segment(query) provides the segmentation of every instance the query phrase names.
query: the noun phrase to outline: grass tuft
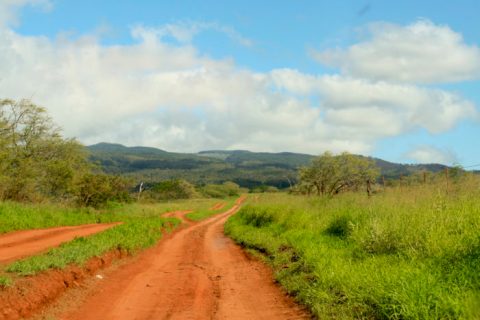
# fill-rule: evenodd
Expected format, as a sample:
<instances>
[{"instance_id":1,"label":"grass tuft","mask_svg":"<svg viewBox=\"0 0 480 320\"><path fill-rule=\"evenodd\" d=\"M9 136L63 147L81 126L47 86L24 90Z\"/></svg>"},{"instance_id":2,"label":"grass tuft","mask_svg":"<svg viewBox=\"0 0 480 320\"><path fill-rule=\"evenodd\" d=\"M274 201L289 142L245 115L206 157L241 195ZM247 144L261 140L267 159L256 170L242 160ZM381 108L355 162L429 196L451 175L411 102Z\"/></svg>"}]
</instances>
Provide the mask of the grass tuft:
<instances>
[{"instance_id":1,"label":"grass tuft","mask_svg":"<svg viewBox=\"0 0 480 320\"><path fill-rule=\"evenodd\" d=\"M11 278L7 276L0 276L0 289L2 288L6 288L12 286L13 282Z\"/></svg>"}]
</instances>

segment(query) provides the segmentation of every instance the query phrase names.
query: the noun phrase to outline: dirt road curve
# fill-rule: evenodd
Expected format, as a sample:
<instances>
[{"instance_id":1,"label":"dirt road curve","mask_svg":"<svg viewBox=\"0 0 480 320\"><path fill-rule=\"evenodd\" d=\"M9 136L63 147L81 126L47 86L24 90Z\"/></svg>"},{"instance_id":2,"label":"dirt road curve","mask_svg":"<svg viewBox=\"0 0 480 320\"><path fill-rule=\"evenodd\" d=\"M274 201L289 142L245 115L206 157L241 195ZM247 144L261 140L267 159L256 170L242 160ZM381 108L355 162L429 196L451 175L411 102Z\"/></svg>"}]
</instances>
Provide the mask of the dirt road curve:
<instances>
[{"instance_id":1,"label":"dirt road curve","mask_svg":"<svg viewBox=\"0 0 480 320\"><path fill-rule=\"evenodd\" d=\"M161 216L166 217L181 219L182 223L186 223L190 222L186 219L185 215L194 211L190 210L185 210L183 211L175 211L166 213Z\"/></svg>"},{"instance_id":2,"label":"dirt road curve","mask_svg":"<svg viewBox=\"0 0 480 320\"><path fill-rule=\"evenodd\" d=\"M13 232L0 236L0 263L4 263L9 262L23 258L27 256L33 255L72 240L76 237L87 236L103 231L118 224L119 223L112 223L108 224L92 224L76 226L58 227L54 228L31 230Z\"/></svg>"},{"instance_id":3,"label":"dirt road curve","mask_svg":"<svg viewBox=\"0 0 480 320\"><path fill-rule=\"evenodd\" d=\"M249 259L237 245L223 234L223 226L226 220L239 206L235 206L231 210L199 223L189 225L165 239L156 247L141 254L137 260L121 267L99 282L91 294L84 301L72 307L73 311L65 311L61 318L70 320L113 319L117 320L146 319L287 319L303 319L307 317L273 282L268 268L259 262Z\"/></svg>"}]
</instances>

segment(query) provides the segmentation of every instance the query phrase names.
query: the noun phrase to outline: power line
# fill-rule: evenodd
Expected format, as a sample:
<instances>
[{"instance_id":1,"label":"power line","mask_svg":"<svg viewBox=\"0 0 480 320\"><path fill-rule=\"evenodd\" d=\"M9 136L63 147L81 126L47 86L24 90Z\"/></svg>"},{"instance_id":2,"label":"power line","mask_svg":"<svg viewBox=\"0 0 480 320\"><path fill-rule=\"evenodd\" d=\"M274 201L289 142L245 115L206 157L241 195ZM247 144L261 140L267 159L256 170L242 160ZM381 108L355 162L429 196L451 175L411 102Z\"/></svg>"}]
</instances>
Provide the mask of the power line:
<instances>
[{"instance_id":1,"label":"power line","mask_svg":"<svg viewBox=\"0 0 480 320\"><path fill-rule=\"evenodd\" d=\"M478 164L476 164L468 166L464 166L463 168L479 167L480 167L480 163Z\"/></svg>"}]
</instances>

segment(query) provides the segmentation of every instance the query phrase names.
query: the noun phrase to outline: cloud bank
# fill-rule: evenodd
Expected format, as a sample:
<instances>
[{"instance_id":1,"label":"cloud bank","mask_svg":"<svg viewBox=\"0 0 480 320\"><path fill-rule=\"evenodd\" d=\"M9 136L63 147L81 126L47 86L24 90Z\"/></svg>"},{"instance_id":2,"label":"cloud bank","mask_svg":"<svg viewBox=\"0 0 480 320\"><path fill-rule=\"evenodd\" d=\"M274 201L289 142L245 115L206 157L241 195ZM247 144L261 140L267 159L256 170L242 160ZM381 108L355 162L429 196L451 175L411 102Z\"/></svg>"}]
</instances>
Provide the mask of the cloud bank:
<instances>
[{"instance_id":1,"label":"cloud bank","mask_svg":"<svg viewBox=\"0 0 480 320\"><path fill-rule=\"evenodd\" d=\"M474 104L453 92L419 87L414 84L431 78L416 75L412 66L398 82L373 72L367 67L362 69L347 67L343 74L313 75L286 68L261 73L240 67L231 59L213 59L202 54L192 45L191 40L199 28L217 28L229 37L240 39L246 45L252 44L233 30L216 25L187 28L183 26L168 25L155 28L135 27L130 31L135 43L127 45L103 45L95 36L87 35L78 39L37 37L24 36L7 27L0 28L0 92L2 96L18 99L28 97L46 107L56 122L62 126L66 135L77 137L86 144L102 141L118 142L130 145L149 145L173 151L198 151L204 149L244 149L268 151L290 151L318 153L328 150L369 154L380 139L399 135L421 127L435 133L447 131L464 119L478 116ZM437 28L448 35L444 41L474 55L477 49L467 46L448 28L418 22L428 29ZM445 79L458 79L472 76L476 72L474 63L469 71L465 68L449 75L445 68L437 72ZM411 26L392 28L393 34L410 33ZM164 41L165 36L173 36L179 42L174 44ZM442 36L432 38L434 48ZM365 55L367 66L371 57Z\"/></svg>"},{"instance_id":2,"label":"cloud bank","mask_svg":"<svg viewBox=\"0 0 480 320\"><path fill-rule=\"evenodd\" d=\"M402 26L384 23L372 24L368 31L370 38L362 42L353 45L346 49L331 49L320 52L313 52L313 56L320 62L326 65L340 68L343 74L370 79L414 83L437 83L467 80L480 78L480 48L475 45L469 45L464 42L462 35L454 31L447 26L436 25L429 20L421 20L407 26Z\"/></svg>"}]
</instances>

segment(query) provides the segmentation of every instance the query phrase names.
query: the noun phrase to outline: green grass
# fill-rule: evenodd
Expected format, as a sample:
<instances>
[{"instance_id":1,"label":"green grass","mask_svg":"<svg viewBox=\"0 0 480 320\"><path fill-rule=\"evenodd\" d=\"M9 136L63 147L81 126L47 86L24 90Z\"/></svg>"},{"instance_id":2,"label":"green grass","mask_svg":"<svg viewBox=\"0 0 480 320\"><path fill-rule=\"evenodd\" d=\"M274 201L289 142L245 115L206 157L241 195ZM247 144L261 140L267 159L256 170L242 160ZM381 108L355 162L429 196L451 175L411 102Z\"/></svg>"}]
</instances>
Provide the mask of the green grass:
<instances>
[{"instance_id":1,"label":"green grass","mask_svg":"<svg viewBox=\"0 0 480 320\"><path fill-rule=\"evenodd\" d=\"M147 204L143 203L137 204L119 205L111 204L109 208L101 210L97 210L90 208L80 208L48 204L26 204L14 202L0 202L0 234L13 231L72 225L78 225L92 223L103 223L121 221L126 217L141 217L155 215L159 215L166 212L181 210L192 210L196 212L207 212L209 208L219 201L218 199L189 199L187 200L178 200ZM231 198L226 201L230 202Z\"/></svg>"},{"instance_id":2,"label":"green grass","mask_svg":"<svg viewBox=\"0 0 480 320\"><path fill-rule=\"evenodd\" d=\"M76 208L63 206L44 204L24 204L12 202L0 202L0 234L17 230L24 230L38 228L45 228L59 226L106 222L118 221L119 217L115 216L112 212L103 212L88 208Z\"/></svg>"},{"instance_id":3,"label":"green grass","mask_svg":"<svg viewBox=\"0 0 480 320\"><path fill-rule=\"evenodd\" d=\"M12 279L10 277L1 275L0 278L0 288L5 288L11 286L13 283Z\"/></svg>"},{"instance_id":4,"label":"green grass","mask_svg":"<svg viewBox=\"0 0 480 320\"><path fill-rule=\"evenodd\" d=\"M364 194L345 194L331 199L275 194L261 196L229 219L226 225L226 233L244 246L262 253L273 267L276 278L286 289L311 310L313 314L323 319L479 319L480 311L480 187L476 181L464 188L452 189L447 196L441 188L437 190L424 187L391 190L368 199Z\"/></svg>"}]
</instances>

